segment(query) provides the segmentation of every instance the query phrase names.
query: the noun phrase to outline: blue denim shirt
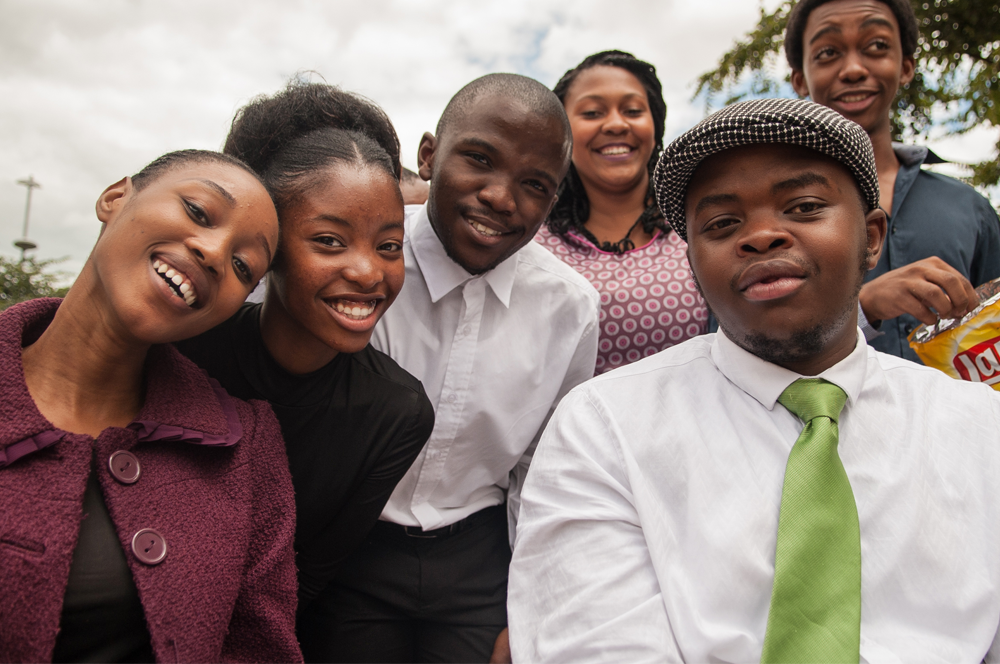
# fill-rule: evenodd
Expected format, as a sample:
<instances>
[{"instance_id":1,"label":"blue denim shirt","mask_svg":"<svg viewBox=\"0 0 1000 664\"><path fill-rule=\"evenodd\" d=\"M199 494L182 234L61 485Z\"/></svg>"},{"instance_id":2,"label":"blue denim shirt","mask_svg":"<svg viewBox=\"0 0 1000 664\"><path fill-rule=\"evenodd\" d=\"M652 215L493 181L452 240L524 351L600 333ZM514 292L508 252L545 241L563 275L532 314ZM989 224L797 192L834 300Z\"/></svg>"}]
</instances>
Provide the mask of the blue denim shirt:
<instances>
[{"instance_id":1,"label":"blue denim shirt","mask_svg":"<svg viewBox=\"0 0 1000 664\"><path fill-rule=\"evenodd\" d=\"M889 216L888 231L878 265L865 278L869 281L887 272L931 256L937 256L963 274L976 286L1000 276L1000 221L990 202L971 187L955 179L921 169L921 164L944 163L925 147L894 144L894 150L900 162L900 169L895 182L892 210ZM920 322L911 315L902 315L895 319L882 322L879 335L868 343L878 350L918 362L918 358L909 345L907 336Z\"/></svg>"}]
</instances>

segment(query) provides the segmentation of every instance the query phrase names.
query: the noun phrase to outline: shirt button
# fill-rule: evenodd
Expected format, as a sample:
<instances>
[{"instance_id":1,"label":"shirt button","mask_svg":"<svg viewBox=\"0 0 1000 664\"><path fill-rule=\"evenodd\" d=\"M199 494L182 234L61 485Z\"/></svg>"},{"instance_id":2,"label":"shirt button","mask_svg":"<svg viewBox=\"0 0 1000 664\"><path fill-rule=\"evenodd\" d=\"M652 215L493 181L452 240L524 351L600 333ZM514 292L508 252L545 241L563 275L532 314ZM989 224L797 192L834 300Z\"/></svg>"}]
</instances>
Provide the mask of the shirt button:
<instances>
[{"instance_id":1,"label":"shirt button","mask_svg":"<svg viewBox=\"0 0 1000 664\"><path fill-rule=\"evenodd\" d=\"M463 332L466 336L467 335L471 333L471 326L467 325L466 325L463 330Z\"/></svg>"},{"instance_id":2,"label":"shirt button","mask_svg":"<svg viewBox=\"0 0 1000 664\"><path fill-rule=\"evenodd\" d=\"M137 482L141 473L141 468L137 457L129 452L120 450L113 453L109 459L109 470L114 479L120 483L128 485Z\"/></svg>"},{"instance_id":3,"label":"shirt button","mask_svg":"<svg viewBox=\"0 0 1000 664\"><path fill-rule=\"evenodd\" d=\"M139 530L134 536L132 542L132 551L139 561L147 565L156 565L162 562L165 558L167 554L167 545L165 540L161 534L155 530L150 528Z\"/></svg>"},{"instance_id":4,"label":"shirt button","mask_svg":"<svg viewBox=\"0 0 1000 664\"><path fill-rule=\"evenodd\" d=\"M454 403L456 401L456 397L454 394L450 394L446 397L446 401L450 403Z\"/></svg>"}]
</instances>

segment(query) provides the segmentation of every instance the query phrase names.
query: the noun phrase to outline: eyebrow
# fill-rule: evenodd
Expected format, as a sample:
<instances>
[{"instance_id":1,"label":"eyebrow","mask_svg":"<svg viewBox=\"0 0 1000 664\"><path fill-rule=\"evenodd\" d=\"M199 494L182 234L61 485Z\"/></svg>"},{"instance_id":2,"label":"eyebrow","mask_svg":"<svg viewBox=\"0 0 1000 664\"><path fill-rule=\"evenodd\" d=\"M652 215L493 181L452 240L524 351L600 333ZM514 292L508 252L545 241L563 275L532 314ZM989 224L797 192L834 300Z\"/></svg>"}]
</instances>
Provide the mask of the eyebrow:
<instances>
[{"instance_id":1,"label":"eyebrow","mask_svg":"<svg viewBox=\"0 0 1000 664\"><path fill-rule=\"evenodd\" d=\"M863 28L869 27L875 25L892 30L894 27L887 19L877 16L873 16L863 21L860 27Z\"/></svg>"},{"instance_id":2,"label":"eyebrow","mask_svg":"<svg viewBox=\"0 0 1000 664\"><path fill-rule=\"evenodd\" d=\"M695 209L695 214L697 214L704 209L713 205L738 202L739 198L734 194L713 194L700 199Z\"/></svg>"},{"instance_id":3,"label":"eyebrow","mask_svg":"<svg viewBox=\"0 0 1000 664\"><path fill-rule=\"evenodd\" d=\"M225 188L213 181L203 178L199 178L196 180L212 189L222 197L227 203L229 207L234 208L237 206L237 201Z\"/></svg>"},{"instance_id":4,"label":"eyebrow","mask_svg":"<svg viewBox=\"0 0 1000 664\"><path fill-rule=\"evenodd\" d=\"M265 251L267 255L267 259L266 264L270 265L272 258L272 253L268 242L263 233L259 232L256 234L256 238L262 246Z\"/></svg>"},{"instance_id":5,"label":"eyebrow","mask_svg":"<svg viewBox=\"0 0 1000 664\"><path fill-rule=\"evenodd\" d=\"M771 186L771 193L774 194L784 191L797 189L809 185L820 185L830 188L830 182L826 177L814 172L805 172L798 176L781 181Z\"/></svg>"},{"instance_id":6,"label":"eyebrow","mask_svg":"<svg viewBox=\"0 0 1000 664\"><path fill-rule=\"evenodd\" d=\"M840 27L836 25L830 25L819 30L809 41L809 45L811 45L824 36L831 33L837 33L839 34L843 32Z\"/></svg>"},{"instance_id":7,"label":"eyebrow","mask_svg":"<svg viewBox=\"0 0 1000 664\"><path fill-rule=\"evenodd\" d=\"M461 142L479 147L493 154L498 152L495 146L483 139L476 137L461 138Z\"/></svg>"},{"instance_id":8,"label":"eyebrow","mask_svg":"<svg viewBox=\"0 0 1000 664\"><path fill-rule=\"evenodd\" d=\"M860 26L862 29L874 26L883 27L892 30L894 26L885 18L878 16L873 16L864 20ZM839 25L830 25L818 31L809 41L809 45L811 45L826 34L833 33L841 33L842 31Z\"/></svg>"},{"instance_id":9,"label":"eyebrow","mask_svg":"<svg viewBox=\"0 0 1000 664\"><path fill-rule=\"evenodd\" d=\"M583 96L579 99L589 99L604 100L607 98L603 95L595 93L591 93ZM646 97L645 93L641 94L637 92L631 92L622 96L623 99L639 98L642 99Z\"/></svg>"},{"instance_id":10,"label":"eyebrow","mask_svg":"<svg viewBox=\"0 0 1000 664\"><path fill-rule=\"evenodd\" d=\"M352 222L348 220L332 215L321 214L312 218L310 221L324 221L346 226L352 226ZM382 232L389 230L399 229L403 229L405 225L403 220L396 221L390 221L383 224L378 230Z\"/></svg>"}]
</instances>

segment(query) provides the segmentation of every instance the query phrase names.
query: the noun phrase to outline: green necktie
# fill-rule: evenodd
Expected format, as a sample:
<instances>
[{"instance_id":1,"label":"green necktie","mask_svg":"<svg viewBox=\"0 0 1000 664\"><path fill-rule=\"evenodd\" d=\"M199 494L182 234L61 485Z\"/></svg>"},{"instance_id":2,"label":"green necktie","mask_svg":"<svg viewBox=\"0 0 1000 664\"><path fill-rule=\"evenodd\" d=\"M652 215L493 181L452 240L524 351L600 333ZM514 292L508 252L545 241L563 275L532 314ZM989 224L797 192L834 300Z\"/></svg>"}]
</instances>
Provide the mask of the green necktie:
<instances>
[{"instance_id":1,"label":"green necktie","mask_svg":"<svg viewBox=\"0 0 1000 664\"><path fill-rule=\"evenodd\" d=\"M861 598L861 564L859 519L852 489L837 450L839 433L838 419L847 397L841 388L821 379L800 379L788 387L777 400L806 424L788 457L782 493L775 560L775 574L761 662L859 662Z\"/></svg>"}]
</instances>

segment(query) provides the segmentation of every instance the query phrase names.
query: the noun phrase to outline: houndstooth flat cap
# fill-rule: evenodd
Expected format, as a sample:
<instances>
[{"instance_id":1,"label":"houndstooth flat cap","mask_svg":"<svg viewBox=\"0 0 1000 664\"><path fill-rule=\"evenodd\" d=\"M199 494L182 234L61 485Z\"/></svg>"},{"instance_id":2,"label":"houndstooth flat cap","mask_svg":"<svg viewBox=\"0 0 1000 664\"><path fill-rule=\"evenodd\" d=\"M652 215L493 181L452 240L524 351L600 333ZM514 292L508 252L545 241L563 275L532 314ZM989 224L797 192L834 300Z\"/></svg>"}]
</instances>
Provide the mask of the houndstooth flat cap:
<instances>
[{"instance_id":1,"label":"houndstooth flat cap","mask_svg":"<svg viewBox=\"0 0 1000 664\"><path fill-rule=\"evenodd\" d=\"M789 144L807 147L829 156L844 164L855 177L864 199L873 210L879 204L879 187L873 151L868 135L859 125L828 108L807 100L777 99L759 99L732 104L715 113L672 142L660 156L654 175L654 187L658 204L665 217L680 237L686 240L685 198L692 175L701 161L713 154L735 147L754 144Z\"/></svg>"}]
</instances>

